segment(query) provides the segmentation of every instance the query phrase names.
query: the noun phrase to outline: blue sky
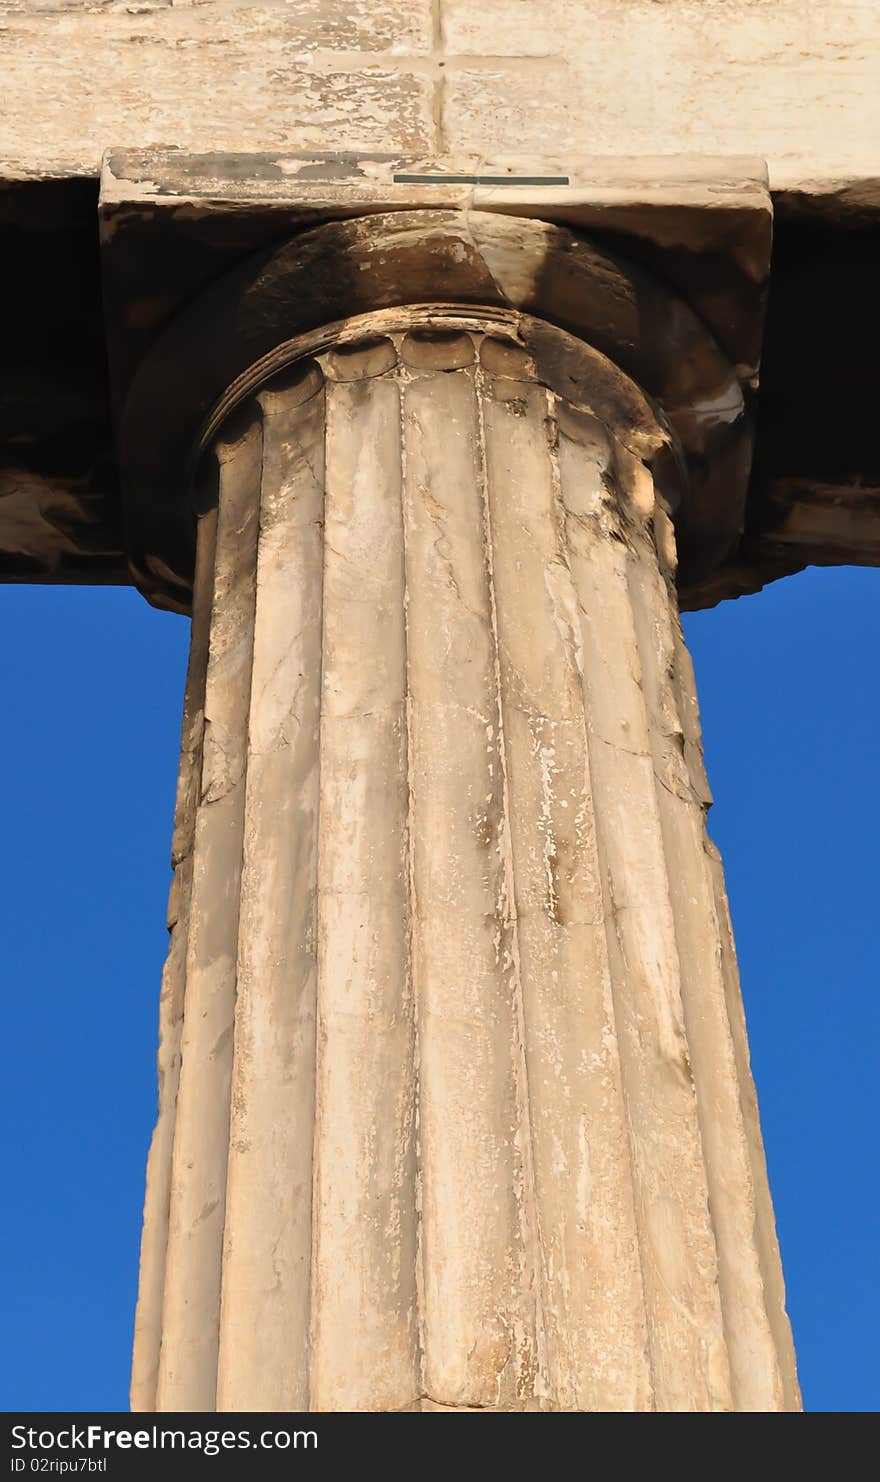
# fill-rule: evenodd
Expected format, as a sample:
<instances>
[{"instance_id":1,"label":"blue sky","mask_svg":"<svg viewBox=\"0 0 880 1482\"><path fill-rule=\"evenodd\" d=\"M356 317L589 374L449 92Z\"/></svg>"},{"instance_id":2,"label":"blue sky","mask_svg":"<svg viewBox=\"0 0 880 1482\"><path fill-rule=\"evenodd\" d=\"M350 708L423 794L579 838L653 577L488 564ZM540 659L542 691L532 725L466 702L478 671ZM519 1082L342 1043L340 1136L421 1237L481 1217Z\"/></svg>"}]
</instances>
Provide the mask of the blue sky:
<instances>
[{"instance_id":1,"label":"blue sky","mask_svg":"<svg viewBox=\"0 0 880 1482\"><path fill-rule=\"evenodd\" d=\"M152 610L132 590L0 587L6 721L0 733L6 824L2 869L4 1000L2 1295L7 1337L0 1360L0 1409L126 1409L144 1165L155 1108L155 1039L187 622ZM880 1400L876 1133L878 852L880 572L844 569L807 572L749 598L685 618L700 689L709 773L716 799L710 828L725 857L771 1178L806 1407L818 1411L875 1411Z\"/></svg>"}]
</instances>

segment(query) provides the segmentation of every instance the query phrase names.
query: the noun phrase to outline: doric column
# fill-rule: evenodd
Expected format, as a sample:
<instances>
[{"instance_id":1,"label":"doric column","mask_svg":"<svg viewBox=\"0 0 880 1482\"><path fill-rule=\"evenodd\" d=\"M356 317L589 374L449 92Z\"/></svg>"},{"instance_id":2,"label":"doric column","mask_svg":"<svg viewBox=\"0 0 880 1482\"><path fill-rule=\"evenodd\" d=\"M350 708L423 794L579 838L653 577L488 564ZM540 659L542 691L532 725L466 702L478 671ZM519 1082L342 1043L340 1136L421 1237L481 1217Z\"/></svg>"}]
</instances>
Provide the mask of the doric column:
<instances>
[{"instance_id":1,"label":"doric column","mask_svg":"<svg viewBox=\"0 0 880 1482\"><path fill-rule=\"evenodd\" d=\"M150 1159L133 1387L135 1409L781 1410L799 1403L720 870L705 831L706 790L692 675L677 616L672 506L683 489L668 426L638 386L603 355L560 329L521 315L429 307L378 312L340 325L243 389L232 412L210 422L200 476L200 524L176 849L172 943L163 998L161 1111Z\"/></svg>"}]
</instances>

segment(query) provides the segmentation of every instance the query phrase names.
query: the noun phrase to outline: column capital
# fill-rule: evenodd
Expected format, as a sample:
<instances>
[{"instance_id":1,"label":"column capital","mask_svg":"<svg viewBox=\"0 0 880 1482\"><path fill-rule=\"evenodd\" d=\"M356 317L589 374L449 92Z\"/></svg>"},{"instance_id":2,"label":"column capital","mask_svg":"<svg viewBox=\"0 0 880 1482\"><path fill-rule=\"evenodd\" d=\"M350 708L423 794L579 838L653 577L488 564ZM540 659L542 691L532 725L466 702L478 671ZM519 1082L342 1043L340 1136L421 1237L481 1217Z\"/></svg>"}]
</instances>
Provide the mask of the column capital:
<instances>
[{"instance_id":1,"label":"column capital","mask_svg":"<svg viewBox=\"0 0 880 1482\"><path fill-rule=\"evenodd\" d=\"M754 162L674 162L594 161L568 177L519 162L405 162L386 158L276 161L268 176L265 161L192 161L172 152L148 161L108 156L102 188L102 220L111 358L116 376L130 558L136 579L150 601L186 609L190 599L194 526L192 478L199 447L224 412L276 368L338 337L364 332L360 316L405 309L437 316L463 306L505 320L514 336L539 334L537 320L565 330L614 364L652 402L681 458L688 492L678 502L677 535L687 578L700 578L728 555L741 530L751 456L751 399L756 380L769 243L769 199Z\"/></svg>"}]
</instances>

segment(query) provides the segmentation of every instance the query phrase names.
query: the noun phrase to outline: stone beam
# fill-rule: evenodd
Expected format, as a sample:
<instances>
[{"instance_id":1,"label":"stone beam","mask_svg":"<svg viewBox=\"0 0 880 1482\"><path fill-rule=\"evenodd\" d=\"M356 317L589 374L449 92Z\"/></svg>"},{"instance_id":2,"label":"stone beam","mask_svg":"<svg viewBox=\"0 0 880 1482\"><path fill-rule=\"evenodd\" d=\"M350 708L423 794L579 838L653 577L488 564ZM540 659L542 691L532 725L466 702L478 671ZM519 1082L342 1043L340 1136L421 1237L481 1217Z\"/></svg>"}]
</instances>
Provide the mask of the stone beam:
<instances>
[{"instance_id":1,"label":"stone beam","mask_svg":"<svg viewBox=\"0 0 880 1482\"><path fill-rule=\"evenodd\" d=\"M662 0L544 0L539 9L525 0L365 0L297 0L296 6L272 0L136 0L0 0L0 71L5 79L0 151L4 174L21 178L95 176L106 148L136 149L173 144L189 153L387 149L404 154L504 152L512 139L532 155L757 155L768 160L773 189L827 197L843 189L870 196L876 208L880 15L875 4L845 0Z\"/></svg>"}]
</instances>

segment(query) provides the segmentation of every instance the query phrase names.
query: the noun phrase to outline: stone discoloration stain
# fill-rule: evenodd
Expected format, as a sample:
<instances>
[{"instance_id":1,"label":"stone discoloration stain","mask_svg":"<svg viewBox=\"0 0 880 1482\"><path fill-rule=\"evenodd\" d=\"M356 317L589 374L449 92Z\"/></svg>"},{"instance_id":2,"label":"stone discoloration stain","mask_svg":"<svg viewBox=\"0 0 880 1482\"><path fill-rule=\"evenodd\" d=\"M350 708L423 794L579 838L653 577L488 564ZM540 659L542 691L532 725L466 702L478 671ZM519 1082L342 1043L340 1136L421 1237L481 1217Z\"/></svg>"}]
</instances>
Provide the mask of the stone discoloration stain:
<instances>
[{"instance_id":1,"label":"stone discoloration stain","mask_svg":"<svg viewBox=\"0 0 880 1482\"><path fill-rule=\"evenodd\" d=\"M418 153L433 146L431 82L398 64L398 48L417 56L425 41L421 0L396 0L384 7L327 5L228 4L212 3L144 9L134 14L108 6L95 13L82 6L43 16L0 8L0 51L5 87L0 158L27 164L28 153L56 171L93 174L106 146L182 142L195 149L236 151L271 148L395 148ZM359 55L345 68L331 70L315 64L316 51L359 47ZM27 140L17 132L26 116L30 118Z\"/></svg>"}]
</instances>

